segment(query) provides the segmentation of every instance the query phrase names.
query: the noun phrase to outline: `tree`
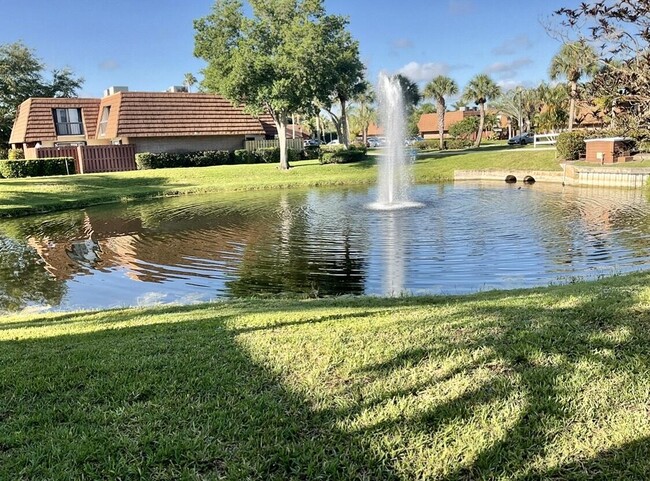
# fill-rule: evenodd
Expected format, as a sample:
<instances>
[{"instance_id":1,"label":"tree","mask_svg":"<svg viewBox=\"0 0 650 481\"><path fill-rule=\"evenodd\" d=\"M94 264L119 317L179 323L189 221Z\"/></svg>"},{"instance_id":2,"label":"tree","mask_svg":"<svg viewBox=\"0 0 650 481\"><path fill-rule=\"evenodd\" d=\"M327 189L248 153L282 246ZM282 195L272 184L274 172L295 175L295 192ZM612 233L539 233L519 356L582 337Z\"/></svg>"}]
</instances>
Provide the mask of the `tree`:
<instances>
[{"instance_id":1,"label":"tree","mask_svg":"<svg viewBox=\"0 0 650 481\"><path fill-rule=\"evenodd\" d=\"M8 142L18 105L30 97L74 97L83 83L83 79L75 76L68 68L54 69L50 74L51 80L47 79L44 72L45 68L43 64L35 55L33 51L20 42L0 45L0 144Z\"/></svg>"},{"instance_id":2,"label":"tree","mask_svg":"<svg viewBox=\"0 0 650 481\"><path fill-rule=\"evenodd\" d=\"M351 108L352 112L350 112L351 128L357 132L361 133L363 144L366 145L368 136L368 130L371 123L377 123L377 113L373 105L375 99L373 91L368 90L355 98L355 103Z\"/></svg>"},{"instance_id":3,"label":"tree","mask_svg":"<svg viewBox=\"0 0 650 481\"><path fill-rule=\"evenodd\" d=\"M409 115L412 111L419 103L422 99L422 96L420 92L417 84L401 74L397 74L396 77L398 80L402 89L404 100L405 107L407 111Z\"/></svg>"},{"instance_id":4,"label":"tree","mask_svg":"<svg viewBox=\"0 0 650 481\"><path fill-rule=\"evenodd\" d=\"M576 113L575 107L578 96L578 90L579 80L584 76L592 76L598 71L598 63L597 58L593 49L590 45L583 41L578 41L564 44L559 51L553 58L549 69L549 73L552 81L562 77L566 78L569 91L569 113L568 130L572 130Z\"/></svg>"},{"instance_id":5,"label":"tree","mask_svg":"<svg viewBox=\"0 0 650 481\"><path fill-rule=\"evenodd\" d=\"M591 43L599 53L600 63L604 66L587 85L587 93L608 112L612 125L619 127L650 127L650 0L612 0L607 2L601 1L581 2L577 8L563 8L555 12L556 16L563 17L563 24L578 34L580 39Z\"/></svg>"},{"instance_id":6,"label":"tree","mask_svg":"<svg viewBox=\"0 0 650 481\"><path fill-rule=\"evenodd\" d=\"M560 129L567 125L568 115L568 95L566 87L562 84L553 86L543 83L535 89L542 104L541 108L536 116L535 121L539 128L546 131L555 131Z\"/></svg>"},{"instance_id":7,"label":"tree","mask_svg":"<svg viewBox=\"0 0 650 481\"><path fill-rule=\"evenodd\" d=\"M430 81L424 88L424 98L434 98L436 102L436 108L438 115L439 141L439 146L440 150L444 150L444 120L446 109L446 97L452 96L458 94L459 89L457 83L452 79L443 75L439 75Z\"/></svg>"},{"instance_id":8,"label":"tree","mask_svg":"<svg viewBox=\"0 0 650 481\"><path fill-rule=\"evenodd\" d=\"M323 107L330 115L336 128L341 144L349 148L349 140L348 135L349 131L347 107L349 101L358 96L362 95L369 87L364 78L364 66L360 59L358 44L347 31L342 29L328 46L328 56L333 59L334 65L327 71L332 77L329 81L334 87L330 95L330 102ZM331 107L334 102L338 103L340 110L338 116Z\"/></svg>"},{"instance_id":9,"label":"tree","mask_svg":"<svg viewBox=\"0 0 650 481\"><path fill-rule=\"evenodd\" d=\"M191 73L186 73L184 76L184 84L187 88L188 92L192 92L191 91L192 86L196 84L197 80L195 76Z\"/></svg>"},{"instance_id":10,"label":"tree","mask_svg":"<svg viewBox=\"0 0 650 481\"><path fill-rule=\"evenodd\" d=\"M479 108L480 117L479 118L479 125L477 131L477 136L474 145L475 149L479 147L482 139L482 133L484 129L485 121L485 105L488 100L493 99L499 96L501 92L499 87L487 74L479 74L472 78L463 91L462 98L465 102L474 102Z\"/></svg>"},{"instance_id":11,"label":"tree","mask_svg":"<svg viewBox=\"0 0 650 481\"><path fill-rule=\"evenodd\" d=\"M202 84L207 90L218 92L235 102L245 105L247 111L258 113L266 111L271 115L277 128L281 154L280 169L288 169L286 129L291 114L309 110L313 102L324 105L335 88L333 72L337 61L328 54L328 45L337 43L344 34L347 22L343 17L326 14L321 0L248 0L253 14L249 17L243 14L243 2L239 0L217 0L211 13L195 22L195 55L207 61Z\"/></svg>"}]
</instances>

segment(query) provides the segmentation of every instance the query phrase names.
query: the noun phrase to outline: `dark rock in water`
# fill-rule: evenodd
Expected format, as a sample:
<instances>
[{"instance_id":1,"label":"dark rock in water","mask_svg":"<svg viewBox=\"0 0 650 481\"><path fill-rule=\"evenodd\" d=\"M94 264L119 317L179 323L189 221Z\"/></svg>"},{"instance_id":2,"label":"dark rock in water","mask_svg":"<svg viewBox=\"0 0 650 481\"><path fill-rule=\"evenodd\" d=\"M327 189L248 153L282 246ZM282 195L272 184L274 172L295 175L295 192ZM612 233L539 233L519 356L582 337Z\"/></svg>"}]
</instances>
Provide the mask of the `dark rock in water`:
<instances>
[{"instance_id":1,"label":"dark rock in water","mask_svg":"<svg viewBox=\"0 0 650 481\"><path fill-rule=\"evenodd\" d=\"M517 182L517 178L513 175L507 175L505 179L505 182L508 183L515 183Z\"/></svg>"},{"instance_id":2,"label":"dark rock in water","mask_svg":"<svg viewBox=\"0 0 650 481\"><path fill-rule=\"evenodd\" d=\"M533 184L537 181L531 176L525 176L523 180L524 183L529 184Z\"/></svg>"}]
</instances>

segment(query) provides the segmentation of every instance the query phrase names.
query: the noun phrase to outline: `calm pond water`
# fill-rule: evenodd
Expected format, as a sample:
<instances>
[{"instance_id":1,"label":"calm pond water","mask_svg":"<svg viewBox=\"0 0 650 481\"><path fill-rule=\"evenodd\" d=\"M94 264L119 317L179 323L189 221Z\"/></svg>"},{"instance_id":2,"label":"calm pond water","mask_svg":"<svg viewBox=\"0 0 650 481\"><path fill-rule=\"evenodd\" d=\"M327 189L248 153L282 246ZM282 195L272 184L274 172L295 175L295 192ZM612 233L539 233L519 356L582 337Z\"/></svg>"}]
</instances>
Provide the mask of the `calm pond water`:
<instances>
[{"instance_id":1,"label":"calm pond water","mask_svg":"<svg viewBox=\"0 0 650 481\"><path fill-rule=\"evenodd\" d=\"M46 216L0 221L0 311L43 308L61 310L178 302L187 303L228 297L280 294L320 295L361 294L392 295L396 294L463 293L492 289L537 286L650 268L650 211L647 198L641 191L557 186L459 183L415 186L412 197L424 207L398 211L373 211L365 207L375 199L375 188L319 189L184 197L133 204L104 206Z\"/></svg>"}]
</instances>

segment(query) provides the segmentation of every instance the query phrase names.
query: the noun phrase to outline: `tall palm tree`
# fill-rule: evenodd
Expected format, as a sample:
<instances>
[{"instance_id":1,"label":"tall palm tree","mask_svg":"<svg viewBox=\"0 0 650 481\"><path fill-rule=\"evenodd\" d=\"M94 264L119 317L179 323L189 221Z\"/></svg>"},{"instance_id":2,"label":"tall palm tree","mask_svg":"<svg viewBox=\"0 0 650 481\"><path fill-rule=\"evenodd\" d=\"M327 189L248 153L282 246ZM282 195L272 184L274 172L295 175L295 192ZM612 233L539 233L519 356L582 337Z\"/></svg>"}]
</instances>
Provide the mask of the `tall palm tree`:
<instances>
[{"instance_id":1,"label":"tall palm tree","mask_svg":"<svg viewBox=\"0 0 650 481\"><path fill-rule=\"evenodd\" d=\"M191 87L198 82L195 76L191 73L186 73L184 76L184 84L187 88L189 93L190 91L191 93Z\"/></svg>"},{"instance_id":2,"label":"tall palm tree","mask_svg":"<svg viewBox=\"0 0 650 481\"><path fill-rule=\"evenodd\" d=\"M566 78L569 92L569 119L568 126L570 132L574 125L576 101L578 96L578 83L582 76L588 77L594 75L598 70L598 59L592 47L583 40L564 44L559 51L553 58L549 69L549 73L552 81L562 77Z\"/></svg>"},{"instance_id":3,"label":"tall palm tree","mask_svg":"<svg viewBox=\"0 0 650 481\"><path fill-rule=\"evenodd\" d=\"M444 120L446 109L446 102L445 97L456 95L459 91L457 83L452 79L443 75L439 75L430 81L425 87L423 93L425 98L434 98L436 102L436 108L438 116L439 138L439 146L440 150L444 150Z\"/></svg>"},{"instance_id":4,"label":"tall palm tree","mask_svg":"<svg viewBox=\"0 0 650 481\"><path fill-rule=\"evenodd\" d=\"M462 95L462 99L467 102L473 102L477 104L479 108L480 117L476 140L475 139L474 148L478 148L480 145L485 122L485 104L488 100L493 99L499 96L501 92L500 88L487 74L479 74L472 78L464 90Z\"/></svg>"}]
</instances>

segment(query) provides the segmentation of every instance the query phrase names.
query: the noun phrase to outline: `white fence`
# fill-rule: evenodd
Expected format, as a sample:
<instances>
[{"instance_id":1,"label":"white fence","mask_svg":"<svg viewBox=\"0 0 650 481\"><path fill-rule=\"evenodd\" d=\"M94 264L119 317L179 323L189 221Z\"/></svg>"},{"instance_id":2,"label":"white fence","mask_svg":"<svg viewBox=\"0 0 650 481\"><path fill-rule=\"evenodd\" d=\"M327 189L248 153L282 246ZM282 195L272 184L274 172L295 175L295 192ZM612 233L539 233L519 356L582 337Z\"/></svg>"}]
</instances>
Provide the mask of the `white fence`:
<instances>
[{"instance_id":1,"label":"white fence","mask_svg":"<svg viewBox=\"0 0 650 481\"><path fill-rule=\"evenodd\" d=\"M539 145L556 145L559 133L548 133L544 134L534 134L534 143L533 145L535 149Z\"/></svg>"},{"instance_id":2,"label":"white fence","mask_svg":"<svg viewBox=\"0 0 650 481\"><path fill-rule=\"evenodd\" d=\"M252 151L265 148L272 148L279 147L279 140L261 140L257 141L245 141L245 150ZM287 139L287 145L288 149L296 150L299 151L303 150L303 139Z\"/></svg>"}]
</instances>

